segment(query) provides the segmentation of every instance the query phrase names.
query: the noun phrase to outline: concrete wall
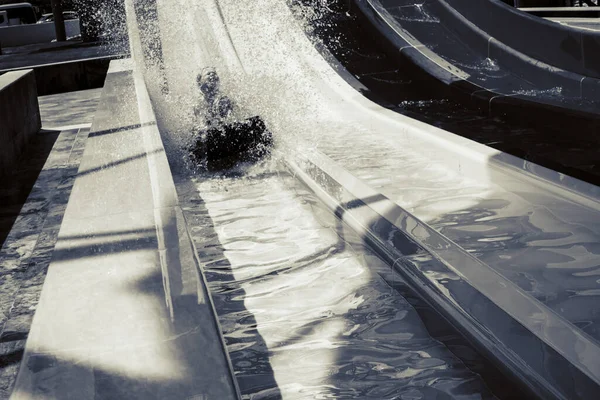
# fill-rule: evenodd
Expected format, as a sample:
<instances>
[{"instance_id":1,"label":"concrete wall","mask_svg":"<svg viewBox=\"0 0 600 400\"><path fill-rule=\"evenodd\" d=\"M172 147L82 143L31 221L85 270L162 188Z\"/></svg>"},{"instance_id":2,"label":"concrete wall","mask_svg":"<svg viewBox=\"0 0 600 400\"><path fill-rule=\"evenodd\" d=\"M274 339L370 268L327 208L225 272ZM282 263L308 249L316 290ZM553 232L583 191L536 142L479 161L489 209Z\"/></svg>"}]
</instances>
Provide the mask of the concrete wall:
<instances>
[{"instance_id":1,"label":"concrete wall","mask_svg":"<svg viewBox=\"0 0 600 400\"><path fill-rule=\"evenodd\" d=\"M42 96L74 91L98 88L102 88L106 77L110 62L110 58L104 59L79 61L67 63L47 65L35 68L35 73L38 95Z\"/></svg>"},{"instance_id":2,"label":"concrete wall","mask_svg":"<svg viewBox=\"0 0 600 400\"><path fill-rule=\"evenodd\" d=\"M28 142L41 128L41 121L37 93L35 77L33 70L25 70L23 71L9 72L0 76L0 176L4 175L13 170L14 165Z\"/></svg>"},{"instance_id":3,"label":"concrete wall","mask_svg":"<svg viewBox=\"0 0 600 400\"><path fill-rule=\"evenodd\" d=\"M45 23L41 24L32 24L4 27L0 27L0 46L5 47L11 47L39 43L43 43L50 42L56 38L54 23ZM67 37L76 36L80 34L79 20L69 20L65 22Z\"/></svg>"}]
</instances>

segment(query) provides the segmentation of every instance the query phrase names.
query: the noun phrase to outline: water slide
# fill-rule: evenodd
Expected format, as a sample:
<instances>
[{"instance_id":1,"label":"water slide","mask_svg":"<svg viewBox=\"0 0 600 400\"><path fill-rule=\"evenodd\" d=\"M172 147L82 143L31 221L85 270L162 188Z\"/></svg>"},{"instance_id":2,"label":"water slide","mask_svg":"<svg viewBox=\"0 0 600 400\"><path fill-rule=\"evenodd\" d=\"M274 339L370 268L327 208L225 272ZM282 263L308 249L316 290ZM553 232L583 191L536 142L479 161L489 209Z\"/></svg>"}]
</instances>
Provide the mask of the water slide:
<instances>
[{"instance_id":1,"label":"water slide","mask_svg":"<svg viewBox=\"0 0 600 400\"><path fill-rule=\"evenodd\" d=\"M576 27L587 30L596 31L600 31L600 8L596 6L590 6L588 7L532 7L520 8L520 10L529 14L549 20L561 24Z\"/></svg>"},{"instance_id":2,"label":"water slide","mask_svg":"<svg viewBox=\"0 0 600 400\"><path fill-rule=\"evenodd\" d=\"M357 0L352 2L356 8L391 46L396 55L417 65L431 75L479 103L482 108L498 113L516 112L525 107L523 113L530 114L536 111L544 111L546 116L555 112L572 117L597 119L600 97L600 34L589 17L585 20L569 18L565 10L554 9L554 13L540 9L517 9L499 0L470 1L466 0ZM594 8L584 13L569 11L573 16L593 16ZM555 18L559 14L568 18Z\"/></svg>"},{"instance_id":3,"label":"water slide","mask_svg":"<svg viewBox=\"0 0 600 400\"><path fill-rule=\"evenodd\" d=\"M283 165L374 251L482 352L533 396L548 399L592 399L600 384L600 322L598 310L600 251L600 192L599 188L394 113L366 99L346 81L351 78L332 60L326 61L305 35L304 20L296 18L284 0L258 0L242 4L237 0L201 0L191 3L179 0L131 3L127 14L140 39L133 41L135 58L143 68L161 130L174 147L186 148L197 120L193 117L199 96L195 83L196 75L211 67L221 75L222 89L235 103L238 116L261 115L275 138L274 163ZM580 53L580 65L568 47L556 57L580 72L568 72L522 55L489 36L485 41L486 51L505 50L506 63L512 62L547 84L541 88L515 72L509 72L486 53L475 52L483 35L468 43L457 41L458 33L437 34L443 28L436 16L445 10L458 19L463 18L444 6L468 2L426 2L419 6L398 1L358 1L358 7L369 5L378 25L396 26L394 37L410 40L400 50L450 85L467 88L478 85L472 96L486 98L492 107L515 99L575 110L575 93L593 93L597 80L593 76L593 65ZM295 224L288 223L296 211L281 199L291 197L280 185L254 186L279 168L267 165L261 173L254 172L247 180L200 176L198 190L216 227L211 237L218 237L230 261L236 286L249 284L263 268L250 268L243 251L254 228L276 233L277 226L262 227L262 223L238 224L250 218L276 216L288 222L280 233L287 239L285 248L294 250ZM285 300L291 283L280 280L271 295L265 286L247 300L258 320L251 325L265 337L267 347L279 343L269 313ZM269 358L285 398L297 398L291 360L282 352ZM352 286L360 272L329 276L331 287ZM218 258L205 267L217 277L220 273ZM315 289L312 273L298 280ZM216 281L212 285L218 294L231 288ZM428 38L440 41L433 52L423 41ZM259 210L246 216L254 195ZM412 24L410 30L398 27L396 19ZM394 375L398 379L415 371L405 370ZM241 360L236 374L247 373ZM221 316L233 328L237 323ZM231 223L244 228L232 230Z\"/></svg>"}]
</instances>

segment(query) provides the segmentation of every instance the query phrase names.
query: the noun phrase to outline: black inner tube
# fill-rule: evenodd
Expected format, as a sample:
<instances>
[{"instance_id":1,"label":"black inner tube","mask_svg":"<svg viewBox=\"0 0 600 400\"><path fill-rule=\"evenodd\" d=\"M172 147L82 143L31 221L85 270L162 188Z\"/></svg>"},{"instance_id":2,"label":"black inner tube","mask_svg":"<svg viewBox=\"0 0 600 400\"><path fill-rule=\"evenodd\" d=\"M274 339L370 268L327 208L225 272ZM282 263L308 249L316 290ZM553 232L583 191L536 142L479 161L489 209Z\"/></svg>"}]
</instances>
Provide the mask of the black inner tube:
<instances>
[{"instance_id":1,"label":"black inner tube","mask_svg":"<svg viewBox=\"0 0 600 400\"><path fill-rule=\"evenodd\" d=\"M240 120L234 118L234 104L229 97L222 94L220 90L220 79L214 68L203 71L197 78L197 83L204 102L196 107L196 116L200 118L203 110L206 110L205 128L195 129L195 141L189 149L195 162L206 167L210 171L219 171L233 168L240 163L257 162L270 155L273 144L273 137L261 116L254 116Z\"/></svg>"}]
</instances>

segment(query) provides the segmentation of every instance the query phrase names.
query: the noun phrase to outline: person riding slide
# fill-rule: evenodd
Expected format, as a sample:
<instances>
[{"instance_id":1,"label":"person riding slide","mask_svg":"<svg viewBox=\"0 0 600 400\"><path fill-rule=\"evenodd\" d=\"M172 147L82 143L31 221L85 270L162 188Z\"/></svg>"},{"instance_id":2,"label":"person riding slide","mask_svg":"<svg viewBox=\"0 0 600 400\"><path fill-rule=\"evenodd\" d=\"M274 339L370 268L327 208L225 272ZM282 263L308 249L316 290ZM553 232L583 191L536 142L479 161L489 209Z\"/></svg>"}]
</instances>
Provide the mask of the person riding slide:
<instances>
[{"instance_id":1,"label":"person riding slide","mask_svg":"<svg viewBox=\"0 0 600 400\"><path fill-rule=\"evenodd\" d=\"M229 169L241 162L258 162L269 154L274 141L260 115L238 120L234 117L234 105L230 98L220 92L220 79L215 69L206 69L197 76L196 82L203 100L194 110L197 118L204 116L206 129L198 129L195 133L195 142L190 149L193 157L197 163L205 165L207 169L213 171Z\"/></svg>"}]
</instances>

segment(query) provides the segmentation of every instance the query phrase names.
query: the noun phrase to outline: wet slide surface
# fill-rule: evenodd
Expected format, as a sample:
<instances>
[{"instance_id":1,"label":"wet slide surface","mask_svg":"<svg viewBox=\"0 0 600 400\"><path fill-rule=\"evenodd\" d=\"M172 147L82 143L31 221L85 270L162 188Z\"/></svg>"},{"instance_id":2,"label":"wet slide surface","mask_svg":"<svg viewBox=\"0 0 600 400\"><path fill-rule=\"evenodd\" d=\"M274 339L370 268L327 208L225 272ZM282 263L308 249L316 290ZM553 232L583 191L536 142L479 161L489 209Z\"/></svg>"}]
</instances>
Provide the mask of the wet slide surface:
<instances>
[{"instance_id":1,"label":"wet slide surface","mask_svg":"<svg viewBox=\"0 0 600 400\"><path fill-rule=\"evenodd\" d=\"M478 256L492 267L594 337L600 339L596 307L600 284L597 280L588 278L600 265L600 256L594 245L599 242L600 213L536 188L515 192L502 188L503 182L485 183L469 178L469 171L461 175L449 170L446 162L432 157L433 152L426 142L415 140L402 134L402 127L380 114L368 112L367 103L360 98L352 102L349 89L338 95L331 71L323 70L319 76L317 68L326 68L322 59L308 59L308 50L299 51L301 37L291 47L286 41L269 52L256 52L255 47L263 48L271 37L258 27L264 23L242 19L225 0L221 5L233 41L246 69L260 74L277 53L298 54L298 58L287 58L285 68L306 71L295 77L294 89L303 90L307 104L302 112L289 112L291 119L295 115L303 115L302 126L295 127L322 152L423 220L430 223L464 248ZM298 121L287 119L288 127ZM293 104L286 103L288 109L295 108Z\"/></svg>"},{"instance_id":2,"label":"wet slide surface","mask_svg":"<svg viewBox=\"0 0 600 400\"><path fill-rule=\"evenodd\" d=\"M235 373L244 398L287 399L333 398L338 399L467 398L490 399L495 398L481 378L466 366L448 347L432 337L414 306L398 290L402 283L389 266L372 253L356 235L320 204L319 200L284 170L271 166L257 169L243 178L204 176L196 178L195 189L179 184L179 191L185 193L186 217L193 227L193 234L220 319ZM473 353L467 346L455 343L452 350L468 354ZM473 354L468 360L477 368L482 360ZM432 318L430 322L443 331L443 325Z\"/></svg>"},{"instance_id":3,"label":"wet slide surface","mask_svg":"<svg viewBox=\"0 0 600 400\"><path fill-rule=\"evenodd\" d=\"M391 141L385 144L357 135L350 140L357 145L351 153L332 144L325 152L357 176L407 209L468 251L499 271L539 300L549 305L595 338L599 337L595 308L598 285L597 279L593 279L595 267L600 265L596 248L599 237L593 223L583 227L577 216L578 211L565 200L548 208L543 205L554 201L546 194L529 194L521 195L479 185L473 181L454 180L442 170L433 173L430 186L424 182L425 171L435 171L428 159L418 157L419 150L407 151ZM478 117L462 123L480 126L480 131L460 129L460 133L484 143L488 140L493 147L510 150L512 140L523 142L517 146L528 146L531 139L544 147L555 160L567 163L577 155L581 161L597 156L597 146L589 144L588 157L579 140L565 140L563 149L553 142L557 135L549 130L518 127L497 120L477 122L484 118ZM455 129L460 127L461 119L469 119L468 113L444 105L444 100L432 101L403 101L396 110L427 120L437 119L444 128L453 124L443 121L455 119ZM376 94L389 95L384 88L378 87L376 79L394 87L397 96L416 98L410 87L417 82L399 81L402 70L359 74L356 76ZM371 63L369 53L356 56L347 43L357 38L342 38L339 43L328 42L328 48L333 49L356 71L363 65ZM346 20L344 16L324 10L325 15L317 17L316 23L320 39L327 35L327 21ZM366 48L371 51L371 57L381 64L382 54ZM368 151L361 155L358 149L367 149L382 156L378 161ZM588 211L583 214L597 220L597 213ZM339 26L333 33L342 32Z\"/></svg>"},{"instance_id":4,"label":"wet slide surface","mask_svg":"<svg viewBox=\"0 0 600 400\"><path fill-rule=\"evenodd\" d=\"M401 398L495 398L479 373L493 377L494 392L503 394L510 385L429 307L410 292L397 274L366 247L362 241L322 206L316 198L283 168L276 156L272 161L243 172L230 172L222 176L200 173L190 182L185 168L174 167L180 200L213 296L236 376L244 398L300 399L329 398L347 399L358 398L390 399ZM156 103L163 128L172 128L167 147L178 147L189 131L171 111L171 98ZM283 91L285 87L278 77L266 74L250 84L259 85L274 78L273 87ZM209 20L215 3L207 2L193 17ZM299 29L284 2L279 9L294 29ZM254 98L250 100L252 106L266 110L270 98ZM222 64L220 71L224 85L236 79ZM293 145L305 139L291 135L284 140ZM205 35L204 51L211 51L210 35ZM243 102L252 92L242 92L237 99ZM302 31L298 30L305 45L309 45ZM178 154L171 158L176 165L180 159ZM174 87L178 82L172 77L169 83Z\"/></svg>"},{"instance_id":5,"label":"wet slide surface","mask_svg":"<svg viewBox=\"0 0 600 400\"><path fill-rule=\"evenodd\" d=\"M278 149L284 152L322 152L442 232L592 336L598 333L594 305L599 283L584 276L593 276L599 264L596 252L598 211L538 188L475 179L473 171L458 171L432 148L432 142L407 133L408 128L398 116L367 101L343 81L318 54L283 1L263 0L242 6L233 0L199 1L187 16L188 37L182 41L172 30L162 33L166 75L172 95L164 104L179 104L178 114L185 115L186 99L192 104L196 96L190 83L203 67L210 66L219 70L226 93L239 103L239 112L263 116L276 138ZM298 209L297 199L272 178L259 174L253 179L226 178L222 181L204 177L197 186L216 231L209 237L218 238L205 260L227 338L234 365L247 396L274 387L267 383L255 388L245 374L268 377L267 359L280 389L292 399L306 393L327 393L347 387L342 383L307 389L324 373L307 367L307 380L300 383L290 377L288 352L274 352L273 348L296 349L285 341L291 331L312 335L335 338L314 346L308 342L299 346L329 357L324 350L356 325L344 316L355 313L345 308L356 293L369 293L365 304L403 304L400 299L383 301L380 296L386 290L377 277L363 282L366 271L340 275L334 260L350 264L349 271L359 267L348 253L337 250L338 239L320 224L303 228L315 215ZM291 301L315 292L323 296L318 302L338 316L318 327L308 321L319 317ZM171 133L178 137L189 135L189 125L159 105L158 109ZM169 45L169 37L177 39L175 49L187 49L185 60ZM352 380L352 393L359 393L370 385ZM286 317L290 312L308 316L303 323ZM365 342L363 336L346 348L359 350ZM350 360L342 356L333 371L340 371ZM247 351L242 336L262 351ZM313 254L334 249L327 257L310 259ZM405 367L390 361L388 367L396 373ZM169 10L158 8L159 16L169 20ZM569 311L569 301L577 303L578 315ZM339 333L327 333L328 325L340 327ZM311 261L305 268L296 268L298 260ZM336 289L319 291L325 281ZM378 270L377 263L368 262L368 271ZM389 316L372 323L387 325ZM306 283L300 287L293 287L289 280ZM266 345L256 344L258 333ZM236 297L243 290L247 300ZM493 171L493 165L481 167Z\"/></svg>"}]
</instances>

